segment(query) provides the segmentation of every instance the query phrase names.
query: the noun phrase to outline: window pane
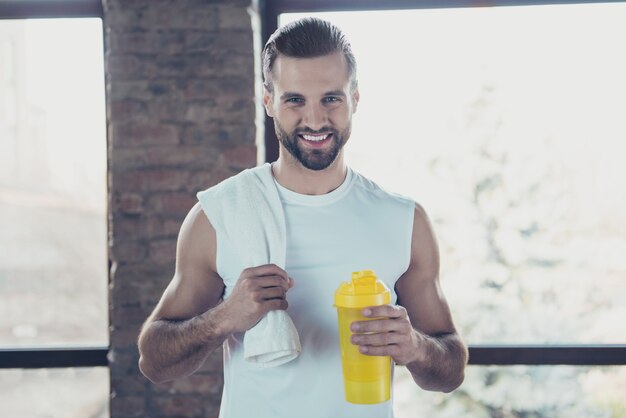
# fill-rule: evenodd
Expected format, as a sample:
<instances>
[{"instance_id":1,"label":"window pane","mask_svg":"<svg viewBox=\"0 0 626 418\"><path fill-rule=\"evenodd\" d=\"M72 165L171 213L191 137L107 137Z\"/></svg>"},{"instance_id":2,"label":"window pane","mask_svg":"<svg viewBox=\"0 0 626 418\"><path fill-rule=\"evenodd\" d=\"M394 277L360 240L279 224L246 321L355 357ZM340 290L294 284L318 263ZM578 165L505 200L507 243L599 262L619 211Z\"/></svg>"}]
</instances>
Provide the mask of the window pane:
<instances>
[{"instance_id":1,"label":"window pane","mask_svg":"<svg viewBox=\"0 0 626 418\"><path fill-rule=\"evenodd\" d=\"M346 155L348 163L386 188L415 198L430 214L438 237L442 258L442 284L459 327L470 343L528 343L563 342L623 343L626 335L626 211L626 165L623 161L626 149L626 61L623 57L626 35L626 3L602 4L480 8L319 14L344 28L352 42L359 67L360 101ZM301 15L282 15L282 23Z\"/></svg>"},{"instance_id":2,"label":"window pane","mask_svg":"<svg viewBox=\"0 0 626 418\"><path fill-rule=\"evenodd\" d=\"M465 383L452 394L435 393L422 391L415 385L406 369L396 368L396 382L400 381L394 394L395 418L426 417L449 418L467 417L478 418L517 418L522 417L545 418L602 418L623 417L626 412L626 401L623 395L626 389L626 367L602 368L598 367L546 366L520 366L498 367L471 366L467 369Z\"/></svg>"},{"instance_id":3,"label":"window pane","mask_svg":"<svg viewBox=\"0 0 626 418\"><path fill-rule=\"evenodd\" d=\"M0 253L0 346L74 344L108 344L106 218L106 152L102 26L100 19L0 20L0 68L7 69L9 76L0 77Z\"/></svg>"},{"instance_id":4,"label":"window pane","mask_svg":"<svg viewBox=\"0 0 626 418\"><path fill-rule=\"evenodd\" d=\"M83 418L109 418L109 375L107 367L97 368L39 369L36 370L10 369L0 370L0 405L2 405L2 416L9 417Z\"/></svg>"}]
</instances>

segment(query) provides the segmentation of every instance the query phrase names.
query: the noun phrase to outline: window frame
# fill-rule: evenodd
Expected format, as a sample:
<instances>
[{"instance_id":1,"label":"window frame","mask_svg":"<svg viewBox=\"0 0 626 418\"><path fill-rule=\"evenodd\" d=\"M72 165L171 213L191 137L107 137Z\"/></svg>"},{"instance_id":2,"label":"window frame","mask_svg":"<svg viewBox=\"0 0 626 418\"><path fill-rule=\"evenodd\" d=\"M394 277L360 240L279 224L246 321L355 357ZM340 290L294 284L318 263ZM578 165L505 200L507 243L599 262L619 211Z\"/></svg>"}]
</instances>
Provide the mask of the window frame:
<instances>
[{"instance_id":1,"label":"window frame","mask_svg":"<svg viewBox=\"0 0 626 418\"><path fill-rule=\"evenodd\" d=\"M0 0L0 19L4 20L9 19L55 18L71 18L88 17L103 18L104 15L102 2L97 0L4 0Z\"/></svg>"},{"instance_id":2,"label":"window frame","mask_svg":"<svg viewBox=\"0 0 626 418\"><path fill-rule=\"evenodd\" d=\"M68 346L44 347L0 347L0 369L21 369L84 367L108 367L109 346ZM22 19L57 18L98 18L103 19L104 13L102 2L98 0L0 0L0 20Z\"/></svg>"}]
</instances>

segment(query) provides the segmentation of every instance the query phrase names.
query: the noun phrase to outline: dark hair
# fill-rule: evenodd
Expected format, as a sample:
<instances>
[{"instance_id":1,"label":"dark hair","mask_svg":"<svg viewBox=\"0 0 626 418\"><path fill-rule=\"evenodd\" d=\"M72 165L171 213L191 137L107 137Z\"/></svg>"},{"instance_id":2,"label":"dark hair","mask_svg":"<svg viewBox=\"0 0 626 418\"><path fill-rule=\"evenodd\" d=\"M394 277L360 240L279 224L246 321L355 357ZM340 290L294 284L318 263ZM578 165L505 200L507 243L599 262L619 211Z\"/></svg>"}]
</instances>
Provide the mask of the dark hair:
<instances>
[{"instance_id":1,"label":"dark hair","mask_svg":"<svg viewBox=\"0 0 626 418\"><path fill-rule=\"evenodd\" d=\"M264 85L269 92L273 92L271 77L272 68L277 57L281 55L297 58L314 58L342 51L348 66L348 73L353 88L356 84L356 61L351 49L351 45L341 30L330 22L317 18L310 17L297 20L277 29L270 37L265 46L262 53Z\"/></svg>"}]
</instances>

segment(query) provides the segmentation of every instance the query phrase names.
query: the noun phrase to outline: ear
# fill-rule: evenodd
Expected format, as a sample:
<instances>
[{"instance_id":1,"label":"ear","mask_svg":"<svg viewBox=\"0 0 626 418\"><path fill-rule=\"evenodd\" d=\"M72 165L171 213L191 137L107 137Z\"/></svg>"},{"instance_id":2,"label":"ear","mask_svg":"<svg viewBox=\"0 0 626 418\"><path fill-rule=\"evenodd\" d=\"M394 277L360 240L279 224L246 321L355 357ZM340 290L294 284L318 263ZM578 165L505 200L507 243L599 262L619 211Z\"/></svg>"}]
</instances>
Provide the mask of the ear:
<instances>
[{"instance_id":1,"label":"ear","mask_svg":"<svg viewBox=\"0 0 626 418\"><path fill-rule=\"evenodd\" d=\"M360 100L360 94L358 86L358 83L355 82L355 85L353 89L352 96L352 102L353 108L352 113L355 113L357 109L359 100Z\"/></svg>"},{"instance_id":2,"label":"ear","mask_svg":"<svg viewBox=\"0 0 626 418\"><path fill-rule=\"evenodd\" d=\"M274 115L273 106L272 94L265 85L263 88L264 93L263 94L263 102L266 112L267 116L272 117L273 119Z\"/></svg>"}]
</instances>

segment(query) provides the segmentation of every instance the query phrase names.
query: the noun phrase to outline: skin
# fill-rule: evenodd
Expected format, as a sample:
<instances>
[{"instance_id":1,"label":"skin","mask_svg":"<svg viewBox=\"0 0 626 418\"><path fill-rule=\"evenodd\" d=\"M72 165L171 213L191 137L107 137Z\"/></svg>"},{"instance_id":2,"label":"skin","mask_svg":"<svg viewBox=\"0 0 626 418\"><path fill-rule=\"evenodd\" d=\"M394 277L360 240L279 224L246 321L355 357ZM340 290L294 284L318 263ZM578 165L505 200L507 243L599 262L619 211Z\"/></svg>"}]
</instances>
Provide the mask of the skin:
<instances>
[{"instance_id":1,"label":"skin","mask_svg":"<svg viewBox=\"0 0 626 418\"><path fill-rule=\"evenodd\" d=\"M175 275L155 309L143 326L139 337L140 369L152 382L162 382L190 375L202 365L209 354L233 333L249 330L270 310L287 308L287 295L294 282L285 271L274 265L266 265L244 270L228 299L222 300L224 285L216 270L216 242L215 231L197 203L191 210L182 225L178 242ZM302 194L321 195L336 189L344 180L347 172L343 148L350 136L352 116L358 107L359 93L349 80L346 61L340 53L306 59L278 56L272 72L272 91L265 90L263 100L267 114L274 119L280 144L279 159L273 164L273 175L282 186ZM418 385L424 389L448 392L459 386L463 380L467 351L454 326L448 306L439 284L439 255L432 227L424 210L416 204L413 228L410 266L395 284L399 304L365 308L362 313L376 320L352 323L352 341L365 355L390 355L397 364L406 365ZM312 146L300 137L302 133L333 134L323 146Z\"/></svg>"}]
</instances>

